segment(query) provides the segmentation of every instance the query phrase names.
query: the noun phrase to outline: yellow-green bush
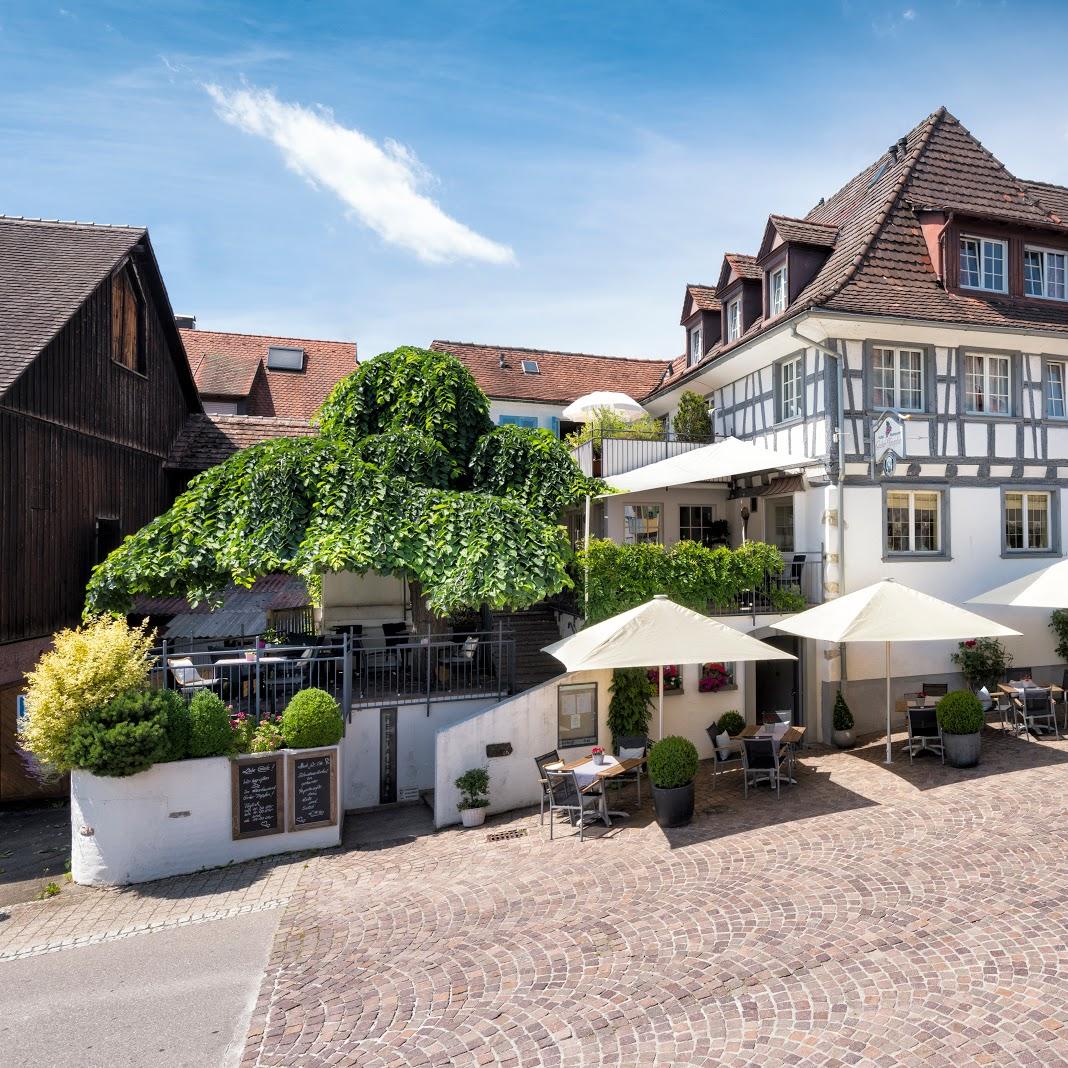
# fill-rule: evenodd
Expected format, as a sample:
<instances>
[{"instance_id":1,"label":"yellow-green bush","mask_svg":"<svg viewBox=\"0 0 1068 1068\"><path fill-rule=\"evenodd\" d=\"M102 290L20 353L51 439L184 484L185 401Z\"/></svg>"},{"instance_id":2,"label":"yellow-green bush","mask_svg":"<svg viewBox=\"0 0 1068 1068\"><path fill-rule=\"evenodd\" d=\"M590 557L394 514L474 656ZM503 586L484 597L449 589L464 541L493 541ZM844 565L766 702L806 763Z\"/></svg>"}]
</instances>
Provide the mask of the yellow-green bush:
<instances>
[{"instance_id":1,"label":"yellow-green bush","mask_svg":"<svg viewBox=\"0 0 1068 1068\"><path fill-rule=\"evenodd\" d=\"M121 618L97 617L88 619L83 626L58 632L53 638L53 649L43 655L29 677L27 700L29 714L19 739L21 745L45 764L60 772L69 771L71 766L68 750L72 731L83 715L108 703L120 694L147 686L150 668L149 655L154 637L145 624L133 629Z\"/></svg>"}]
</instances>

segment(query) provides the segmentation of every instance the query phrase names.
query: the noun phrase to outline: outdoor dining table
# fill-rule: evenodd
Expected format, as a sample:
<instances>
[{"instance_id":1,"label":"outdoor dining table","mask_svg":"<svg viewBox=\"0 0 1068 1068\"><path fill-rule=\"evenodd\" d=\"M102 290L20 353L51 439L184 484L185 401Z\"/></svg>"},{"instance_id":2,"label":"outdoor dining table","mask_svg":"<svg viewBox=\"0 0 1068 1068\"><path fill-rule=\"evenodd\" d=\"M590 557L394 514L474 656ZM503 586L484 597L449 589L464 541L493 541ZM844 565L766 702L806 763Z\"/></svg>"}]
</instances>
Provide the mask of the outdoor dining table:
<instances>
[{"instance_id":1,"label":"outdoor dining table","mask_svg":"<svg viewBox=\"0 0 1068 1068\"><path fill-rule=\"evenodd\" d=\"M805 726L780 723L771 724L749 724L741 731L739 738L768 738L778 741L779 745L785 745L788 749L790 756L791 775L786 781L792 784L796 784L796 780L792 775L796 747L803 740L806 730Z\"/></svg>"},{"instance_id":2,"label":"outdoor dining table","mask_svg":"<svg viewBox=\"0 0 1068 1068\"><path fill-rule=\"evenodd\" d=\"M548 769L569 772L575 772L579 788L582 789L597 781L601 781L600 808L601 818L607 827L612 827L611 816L624 818L630 815L626 812L607 809L607 792L604 781L643 765L645 757L630 758L622 761L605 753L602 764L594 763L592 756L585 756Z\"/></svg>"}]
</instances>

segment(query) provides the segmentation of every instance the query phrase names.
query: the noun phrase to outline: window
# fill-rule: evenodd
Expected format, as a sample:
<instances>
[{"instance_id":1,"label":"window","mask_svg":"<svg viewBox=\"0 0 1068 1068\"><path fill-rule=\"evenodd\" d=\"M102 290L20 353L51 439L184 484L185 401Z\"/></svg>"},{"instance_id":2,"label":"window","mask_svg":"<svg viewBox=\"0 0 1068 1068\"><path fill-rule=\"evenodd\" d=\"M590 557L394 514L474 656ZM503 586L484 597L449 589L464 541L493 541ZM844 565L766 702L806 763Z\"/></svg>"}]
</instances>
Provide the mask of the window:
<instances>
[{"instance_id":1,"label":"window","mask_svg":"<svg viewBox=\"0 0 1068 1068\"><path fill-rule=\"evenodd\" d=\"M794 552L794 513L793 498L774 498L770 503L770 540L781 552Z\"/></svg>"},{"instance_id":2,"label":"window","mask_svg":"<svg viewBox=\"0 0 1068 1068\"><path fill-rule=\"evenodd\" d=\"M741 298L736 298L727 305L727 341L730 342L737 339L741 336Z\"/></svg>"},{"instance_id":3,"label":"window","mask_svg":"<svg viewBox=\"0 0 1068 1068\"><path fill-rule=\"evenodd\" d=\"M144 344L145 320L145 303L138 279L131 265L127 265L112 276L112 315L111 360L139 374L145 374Z\"/></svg>"},{"instance_id":4,"label":"window","mask_svg":"<svg viewBox=\"0 0 1068 1068\"><path fill-rule=\"evenodd\" d=\"M270 346L268 349L267 368L271 370L281 370L302 372L304 368L305 351L301 348L294 347Z\"/></svg>"},{"instance_id":5,"label":"window","mask_svg":"<svg viewBox=\"0 0 1068 1068\"><path fill-rule=\"evenodd\" d=\"M625 544L659 543L662 541L661 508L660 504L625 504L624 509L624 535L623 539Z\"/></svg>"},{"instance_id":6,"label":"window","mask_svg":"<svg viewBox=\"0 0 1068 1068\"><path fill-rule=\"evenodd\" d=\"M702 349L702 331L700 327L695 327L689 331L689 343L688 366L693 366L699 363L703 354Z\"/></svg>"},{"instance_id":7,"label":"window","mask_svg":"<svg viewBox=\"0 0 1068 1068\"><path fill-rule=\"evenodd\" d=\"M680 506L679 515L679 538L696 542L706 547L711 547L715 541L723 540L716 526L718 518L716 506Z\"/></svg>"},{"instance_id":8,"label":"window","mask_svg":"<svg viewBox=\"0 0 1068 1068\"><path fill-rule=\"evenodd\" d=\"M563 684L558 686L558 748L562 749L596 745L598 740L597 717L597 683L579 683L577 684Z\"/></svg>"},{"instance_id":9,"label":"window","mask_svg":"<svg viewBox=\"0 0 1068 1068\"><path fill-rule=\"evenodd\" d=\"M1046 366L1047 414L1049 418L1062 418L1066 416L1065 401L1065 363L1050 362Z\"/></svg>"},{"instance_id":10,"label":"window","mask_svg":"<svg viewBox=\"0 0 1068 1068\"><path fill-rule=\"evenodd\" d=\"M965 354L965 412L972 414L993 414L1004 415L1010 413L1010 362L1008 356Z\"/></svg>"},{"instance_id":11,"label":"window","mask_svg":"<svg viewBox=\"0 0 1068 1068\"><path fill-rule=\"evenodd\" d=\"M962 287L1002 293L1006 292L1006 243L1000 240L963 236L960 240L960 283Z\"/></svg>"},{"instance_id":12,"label":"window","mask_svg":"<svg viewBox=\"0 0 1068 1068\"><path fill-rule=\"evenodd\" d=\"M803 365L801 356L784 361L777 365L778 405L778 421L785 421L802 416L802 399Z\"/></svg>"},{"instance_id":13,"label":"window","mask_svg":"<svg viewBox=\"0 0 1068 1068\"><path fill-rule=\"evenodd\" d=\"M535 360L521 360L521 368L524 374L536 375L540 374L540 368L539 363Z\"/></svg>"},{"instance_id":14,"label":"window","mask_svg":"<svg viewBox=\"0 0 1068 1068\"><path fill-rule=\"evenodd\" d=\"M1049 492L1005 492L1003 497L1004 541L1006 551L1034 552L1051 550L1051 496Z\"/></svg>"},{"instance_id":15,"label":"window","mask_svg":"<svg viewBox=\"0 0 1068 1068\"><path fill-rule=\"evenodd\" d=\"M770 304L770 316L775 316L783 313L786 309L788 300L787 293L787 268L785 264L771 273L769 290Z\"/></svg>"},{"instance_id":16,"label":"window","mask_svg":"<svg viewBox=\"0 0 1068 1068\"><path fill-rule=\"evenodd\" d=\"M528 428L537 428L539 425L538 416L505 415L501 414L498 419L498 426L513 425Z\"/></svg>"},{"instance_id":17,"label":"window","mask_svg":"<svg viewBox=\"0 0 1068 1068\"><path fill-rule=\"evenodd\" d=\"M873 393L873 407L909 411L922 411L924 402L923 373L924 355L922 350L875 347L873 351L872 365Z\"/></svg>"},{"instance_id":18,"label":"window","mask_svg":"<svg viewBox=\"0 0 1068 1068\"><path fill-rule=\"evenodd\" d=\"M889 554L913 553L918 554L936 554L942 552L940 515L941 495L938 491L889 491L886 495L886 549Z\"/></svg>"},{"instance_id":19,"label":"window","mask_svg":"<svg viewBox=\"0 0 1068 1068\"><path fill-rule=\"evenodd\" d=\"M1024 254L1024 269L1025 295L1060 300L1068 300L1068 276L1065 271L1068 266L1068 253L1034 248L1026 248Z\"/></svg>"},{"instance_id":20,"label":"window","mask_svg":"<svg viewBox=\"0 0 1068 1068\"><path fill-rule=\"evenodd\" d=\"M95 522L95 535L94 558L95 564L101 564L124 540L120 519L116 517L109 517L97 516Z\"/></svg>"}]
</instances>

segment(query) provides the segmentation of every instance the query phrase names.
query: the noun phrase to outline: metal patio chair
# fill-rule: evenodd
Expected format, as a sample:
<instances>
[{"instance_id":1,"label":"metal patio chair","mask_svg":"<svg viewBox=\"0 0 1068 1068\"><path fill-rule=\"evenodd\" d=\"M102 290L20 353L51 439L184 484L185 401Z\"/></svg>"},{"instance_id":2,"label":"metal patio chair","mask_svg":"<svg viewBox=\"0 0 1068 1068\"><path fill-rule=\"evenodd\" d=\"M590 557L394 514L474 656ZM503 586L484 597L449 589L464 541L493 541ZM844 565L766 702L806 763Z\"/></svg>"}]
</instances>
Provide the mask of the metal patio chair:
<instances>
[{"instance_id":1,"label":"metal patio chair","mask_svg":"<svg viewBox=\"0 0 1068 1068\"><path fill-rule=\"evenodd\" d=\"M717 738L717 724L712 724L705 728L713 746L713 766L712 789L715 789L716 781L720 774L724 773L734 767L743 767L742 750L740 745L735 749L729 750L727 757L721 754ZM737 744L740 739L731 739L732 744Z\"/></svg>"},{"instance_id":2,"label":"metal patio chair","mask_svg":"<svg viewBox=\"0 0 1068 1068\"><path fill-rule=\"evenodd\" d=\"M906 744L911 763L916 752L926 749L938 753L943 764L945 763L944 746L935 708L924 706L907 708L908 740Z\"/></svg>"},{"instance_id":3,"label":"metal patio chair","mask_svg":"<svg viewBox=\"0 0 1068 1068\"><path fill-rule=\"evenodd\" d=\"M539 780L541 786L540 805L539 824L543 824L546 803L549 799L548 782L546 772L549 766L558 765L561 761L558 750L554 749L553 751L535 757Z\"/></svg>"},{"instance_id":4,"label":"metal patio chair","mask_svg":"<svg viewBox=\"0 0 1068 1068\"><path fill-rule=\"evenodd\" d=\"M637 757L645 758L649 744L647 736L625 736L616 739L616 750L615 754L620 761ZM622 790L629 783L636 783L637 803L641 805L641 777L643 772L644 764L637 766L629 771L622 772L605 780L605 783L614 789Z\"/></svg>"},{"instance_id":5,"label":"metal patio chair","mask_svg":"<svg viewBox=\"0 0 1068 1068\"><path fill-rule=\"evenodd\" d=\"M588 819L595 821L601 818L601 792L592 784L584 789L580 787L575 772L547 771L545 773L548 784L548 793L550 805L550 840L554 836L555 816L557 812L566 813L573 823L578 823L580 841L584 840L584 828Z\"/></svg>"},{"instance_id":6,"label":"metal patio chair","mask_svg":"<svg viewBox=\"0 0 1068 1068\"><path fill-rule=\"evenodd\" d=\"M782 745L777 747L773 739L763 738L743 738L742 743L742 760L744 773L743 796L748 797L748 788L751 782L755 785L762 781L768 781L770 786L774 787L777 797L781 797L781 783L789 778L788 772L784 767L789 761L787 747Z\"/></svg>"},{"instance_id":7,"label":"metal patio chair","mask_svg":"<svg viewBox=\"0 0 1068 1068\"><path fill-rule=\"evenodd\" d=\"M1040 732L1048 733L1052 731L1059 741L1061 736L1057 720L1051 689L1037 686L1027 686L1012 696L1013 726L1014 731L1021 729L1027 737Z\"/></svg>"},{"instance_id":8,"label":"metal patio chair","mask_svg":"<svg viewBox=\"0 0 1068 1068\"><path fill-rule=\"evenodd\" d=\"M203 690L211 690L222 691L224 679L213 671L209 674L204 672L193 664L192 660L188 658L172 658L168 658L168 667L179 691L186 696L191 696Z\"/></svg>"}]
</instances>

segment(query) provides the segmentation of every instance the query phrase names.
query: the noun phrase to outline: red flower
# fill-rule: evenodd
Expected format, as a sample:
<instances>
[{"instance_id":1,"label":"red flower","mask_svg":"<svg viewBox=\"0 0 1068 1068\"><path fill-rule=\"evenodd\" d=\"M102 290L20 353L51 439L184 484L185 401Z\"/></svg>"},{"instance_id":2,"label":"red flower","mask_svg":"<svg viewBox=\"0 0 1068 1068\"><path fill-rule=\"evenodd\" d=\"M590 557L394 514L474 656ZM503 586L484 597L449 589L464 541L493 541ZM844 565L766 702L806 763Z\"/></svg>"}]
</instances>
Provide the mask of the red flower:
<instances>
[{"instance_id":1,"label":"red flower","mask_svg":"<svg viewBox=\"0 0 1068 1068\"><path fill-rule=\"evenodd\" d=\"M970 649L976 647L978 640L972 639L964 642L964 646Z\"/></svg>"}]
</instances>

